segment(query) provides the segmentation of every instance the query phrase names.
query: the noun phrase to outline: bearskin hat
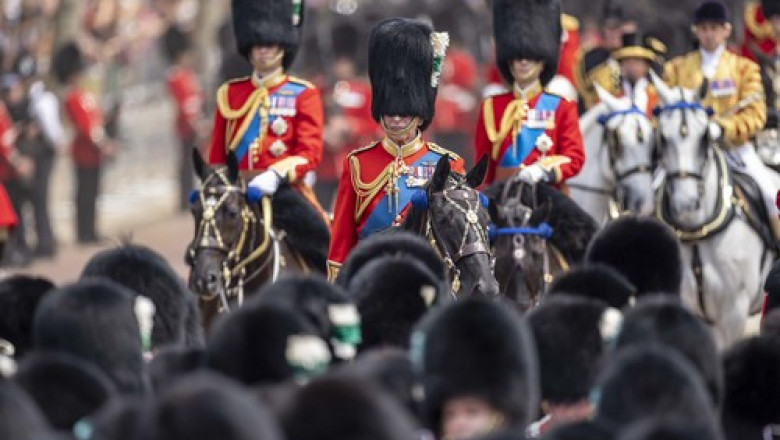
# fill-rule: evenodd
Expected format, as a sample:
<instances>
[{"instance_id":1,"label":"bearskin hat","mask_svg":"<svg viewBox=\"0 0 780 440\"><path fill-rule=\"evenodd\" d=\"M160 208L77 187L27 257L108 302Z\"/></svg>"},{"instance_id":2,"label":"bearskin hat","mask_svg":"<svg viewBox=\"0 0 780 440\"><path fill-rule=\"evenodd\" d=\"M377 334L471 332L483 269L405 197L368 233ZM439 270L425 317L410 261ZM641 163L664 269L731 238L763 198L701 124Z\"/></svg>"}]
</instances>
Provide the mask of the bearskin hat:
<instances>
[{"instance_id":1,"label":"bearskin hat","mask_svg":"<svg viewBox=\"0 0 780 440\"><path fill-rule=\"evenodd\" d=\"M543 437L546 440L602 440L613 439L615 434L605 424L595 420L586 420L578 422L563 424L553 429Z\"/></svg>"},{"instance_id":2,"label":"bearskin hat","mask_svg":"<svg viewBox=\"0 0 780 440\"><path fill-rule=\"evenodd\" d=\"M68 42L59 47L54 54L52 62L52 68L56 79L61 83L65 83L70 80L73 76L81 72L85 69L86 65L82 52L76 42Z\"/></svg>"},{"instance_id":3,"label":"bearskin hat","mask_svg":"<svg viewBox=\"0 0 780 440\"><path fill-rule=\"evenodd\" d=\"M764 290L766 294L766 298L763 313L766 315L776 308L780 308L780 260L774 263L764 283Z\"/></svg>"},{"instance_id":4,"label":"bearskin hat","mask_svg":"<svg viewBox=\"0 0 780 440\"><path fill-rule=\"evenodd\" d=\"M384 256L368 263L355 275L350 284L349 293L357 304L362 320L363 341L360 346L361 350L386 346L392 346L404 348L408 347L410 336L415 325L431 307L446 301L449 294L449 287L443 283L420 262L403 256Z\"/></svg>"},{"instance_id":5,"label":"bearskin hat","mask_svg":"<svg viewBox=\"0 0 780 440\"><path fill-rule=\"evenodd\" d=\"M168 62L173 63L177 62L180 56L191 48L191 44L189 36L176 24L172 24L167 29L163 35L161 40L163 53Z\"/></svg>"},{"instance_id":6,"label":"bearskin hat","mask_svg":"<svg viewBox=\"0 0 780 440\"><path fill-rule=\"evenodd\" d=\"M109 400L102 408L91 416L76 423L72 431L78 439L83 438L107 440L135 440L139 438L145 438L145 432L139 431L143 428L142 423L151 404L152 398L145 396L122 396L122 398Z\"/></svg>"},{"instance_id":7,"label":"bearskin hat","mask_svg":"<svg viewBox=\"0 0 780 440\"><path fill-rule=\"evenodd\" d=\"M620 323L620 313L598 301L575 297L558 296L550 298L529 314L528 319L534 338L539 364L542 400L557 404L566 403L576 403L587 398L590 390L597 377L605 340L611 339Z\"/></svg>"},{"instance_id":8,"label":"bearskin hat","mask_svg":"<svg viewBox=\"0 0 780 440\"><path fill-rule=\"evenodd\" d=\"M616 349L649 343L657 343L677 351L695 367L703 380L711 397L711 403L718 408L723 400L723 372L716 345L710 331L704 323L677 300L664 297L642 299L634 308L627 311L619 333L615 341Z\"/></svg>"},{"instance_id":9,"label":"bearskin hat","mask_svg":"<svg viewBox=\"0 0 780 440\"><path fill-rule=\"evenodd\" d=\"M238 52L248 59L252 48L256 46L271 45L279 45L284 50L283 65L285 69L289 68L295 58L301 39L301 31L304 19L305 0L232 0L232 16L234 33L236 40Z\"/></svg>"},{"instance_id":10,"label":"bearskin hat","mask_svg":"<svg viewBox=\"0 0 780 440\"><path fill-rule=\"evenodd\" d=\"M396 231L392 230L381 234L374 234L363 240L352 250L338 273L335 283L349 290L352 279L366 264L379 257L387 255L400 255L407 259L414 259L420 262L443 283L447 282L446 268L441 258L425 239L416 234L403 230Z\"/></svg>"},{"instance_id":11,"label":"bearskin hat","mask_svg":"<svg viewBox=\"0 0 780 440\"><path fill-rule=\"evenodd\" d=\"M548 291L551 295L563 294L588 298L602 301L611 307L621 309L629 304L636 293L636 288L622 275L610 266L599 264L589 264L591 265L577 267L556 277Z\"/></svg>"},{"instance_id":12,"label":"bearskin hat","mask_svg":"<svg viewBox=\"0 0 780 440\"><path fill-rule=\"evenodd\" d=\"M434 34L433 29L423 22L402 18L391 18L381 22L373 28L369 41L369 75L372 88L372 100L371 109L374 120L379 122L384 115L416 116L423 120L419 130L424 131L431 122L434 116L436 94L438 84L433 81L436 61L434 51Z\"/></svg>"},{"instance_id":13,"label":"bearskin hat","mask_svg":"<svg viewBox=\"0 0 780 440\"><path fill-rule=\"evenodd\" d=\"M675 351L657 344L646 344L641 346L629 347L616 353L607 365L597 383L593 397L596 401L595 417L616 431L622 429L644 418L656 416L686 423L691 426L714 430L716 425L715 411L702 380L691 364Z\"/></svg>"},{"instance_id":14,"label":"bearskin hat","mask_svg":"<svg viewBox=\"0 0 780 440\"><path fill-rule=\"evenodd\" d=\"M372 383L356 377L340 376L326 376L312 382L300 390L293 399L288 410L281 417L287 440L407 440L415 437L416 431L413 421L400 405Z\"/></svg>"},{"instance_id":15,"label":"bearskin hat","mask_svg":"<svg viewBox=\"0 0 780 440\"><path fill-rule=\"evenodd\" d=\"M205 363L205 349L199 348L171 347L166 347L155 353L154 357L149 364L149 372L153 388L157 392L167 387L178 378L200 369Z\"/></svg>"},{"instance_id":16,"label":"bearskin hat","mask_svg":"<svg viewBox=\"0 0 780 440\"><path fill-rule=\"evenodd\" d=\"M511 61L519 59L525 59L541 61L544 65L540 78L541 83L545 85L555 76L558 66L562 31L561 22L561 11L560 0L494 0L493 7L494 33L497 65L505 81L512 85L514 79L510 69Z\"/></svg>"},{"instance_id":17,"label":"bearskin hat","mask_svg":"<svg viewBox=\"0 0 780 440\"><path fill-rule=\"evenodd\" d=\"M149 298L155 306L155 311L151 336L152 349L168 345L203 346L203 336L195 296L191 294L183 281L164 258L152 249L138 245L128 244L123 246L102 251L93 256L82 271L81 278L98 277L109 279L127 288L135 294Z\"/></svg>"},{"instance_id":18,"label":"bearskin hat","mask_svg":"<svg viewBox=\"0 0 780 440\"><path fill-rule=\"evenodd\" d=\"M282 440L282 432L276 421L269 411L234 383L218 376L206 373L198 373L183 378L161 394L158 400L151 408L143 424L143 438L149 440L170 440L175 439L206 440L218 438L222 440Z\"/></svg>"},{"instance_id":19,"label":"bearskin hat","mask_svg":"<svg viewBox=\"0 0 780 440\"><path fill-rule=\"evenodd\" d=\"M357 345L361 342L361 318L355 305L340 286L333 285L321 276L290 276L268 285L246 303L245 308L266 304L284 308L302 316L314 328L321 339L328 342L333 356L340 360L349 360L355 357Z\"/></svg>"},{"instance_id":20,"label":"bearskin hat","mask_svg":"<svg viewBox=\"0 0 780 440\"><path fill-rule=\"evenodd\" d=\"M637 296L657 293L670 294L676 296L680 295L682 276L682 261L679 241L670 229L654 219L638 217L624 217L605 226L592 240L586 252L585 260L587 264L594 263L602 263L613 267L626 277L637 289Z\"/></svg>"},{"instance_id":21,"label":"bearskin hat","mask_svg":"<svg viewBox=\"0 0 780 440\"><path fill-rule=\"evenodd\" d=\"M116 388L109 378L100 370L91 364L73 356L59 353L33 353L22 362L13 380L32 397L44 414L52 427L59 430L70 431L77 421L95 412L116 393Z\"/></svg>"},{"instance_id":22,"label":"bearskin hat","mask_svg":"<svg viewBox=\"0 0 780 440\"><path fill-rule=\"evenodd\" d=\"M208 342L206 356L206 366L246 385L258 385L278 383L292 379L305 380L312 375L322 372L327 366L331 359L328 347L311 325L297 313L283 308L265 305L256 307L243 308L229 315L218 323L211 333Z\"/></svg>"},{"instance_id":23,"label":"bearskin hat","mask_svg":"<svg viewBox=\"0 0 780 440\"><path fill-rule=\"evenodd\" d=\"M35 314L33 326L33 338L36 349L67 353L89 361L102 369L114 382L122 393L141 393L149 389L142 352L142 339L135 311L134 293L110 280L94 279L86 280L54 290L43 299Z\"/></svg>"},{"instance_id":24,"label":"bearskin hat","mask_svg":"<svg viewBox=\"0 0 780 440\"><path fill-rule=\"evenodd\" d=\"M438 431L441 426L442 409L446 402L453 398L469 396L482 398L496 410L503 414L509 427L524 427L534 420L539 402L538 365L532 337L525 320L507 306L484 299L468 299L439 309L429 314L412 336L411 349L412 360L421 377L425 395L423 411L430 429Z\"/></svg>"},{"instance_id":25,"label":"bearskin hat","mask_svg":"<svg viewBox=\"0 0 780 440\"><path fill-rule=\"evenodd\" d=\"M666 420L659 418L650 418L637 423L620 433L616 440L720 440L719 436L709 430L689 426L685 423Z\"/></svg>"},{"instance_id":26,"label":"bearskin hat","mask_svg":"<svg viewBox=\"0 0 780 440\"><path fill-rule=\"evenodd\" d=\"M780 352L780 342L771 338L760 336L744 340L735 344L724 356L725 384L726 389L722 415L724 431L728 440L762 438L762 432L765 426L771 424L780 424Z\"/></svg>"},{"instance_id":27,"label":"bearskin hat","mask_svg":"<svg viewBox=\"0 0 780 440\"><path fill-rule=\"evenodd\" d=\"M0 437L4 440L35 440L45 435L49 431L45 418L29 395L12 382L8 381L0 381Z\"/></svg>"},{"instance_id":28,"label":"bearskin hat","mask_svg":"<svg viewBox=\"0 0 780 440\"><path fill-rule=\"evenodd\" d=\"M762 0L761 2L764 15L767 19L771 19L773 16L780 15L780 4L775 0Z\"/></svg>"},{"instance_id":29,"label":"bearskin hat","mask_svg":"<svg viewBox=\"0 0 780 440\"><path fill-rule=\"evenodd\" d=\"M53 283L47 279L20 275L16 275L0 281L0 338L12 344L15 358L21 358L33 348L32 335L33 319L36 308L44 295L55 287Z\"/></svg>"}]
</instances>

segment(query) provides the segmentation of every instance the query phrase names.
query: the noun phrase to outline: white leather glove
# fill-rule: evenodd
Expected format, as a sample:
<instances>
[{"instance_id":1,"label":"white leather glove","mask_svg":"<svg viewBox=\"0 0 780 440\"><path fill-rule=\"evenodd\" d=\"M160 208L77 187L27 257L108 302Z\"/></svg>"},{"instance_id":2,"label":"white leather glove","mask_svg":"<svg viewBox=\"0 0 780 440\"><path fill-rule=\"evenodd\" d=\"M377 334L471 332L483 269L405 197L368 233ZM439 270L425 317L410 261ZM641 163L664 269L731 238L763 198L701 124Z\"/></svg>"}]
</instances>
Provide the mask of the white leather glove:
<instances>
[{"instance_id":1,"label":"white leather glove","mask_svg":"<svg viewBox=\"0 0 780 440\"><path fill-rule=\"evenodd\" d=\"M274 170L267 170L253 178L250 182L249 186L257 188L266 196L272 196L276 191L281 183L282 179Z\"/></svg>"},{"instance_id":2,"label":"white leather glove","mask_svg":"<svg viewBox=\"0 0 780 440\"><path fill-rule=\"evenodd\" d=\"M525 183L533 185L543 181L549 181L549 176L548 172L544 170L540 165L535 164L526 167L521 170L518 174L518 179Z\"/></svg>"}]
</instances>

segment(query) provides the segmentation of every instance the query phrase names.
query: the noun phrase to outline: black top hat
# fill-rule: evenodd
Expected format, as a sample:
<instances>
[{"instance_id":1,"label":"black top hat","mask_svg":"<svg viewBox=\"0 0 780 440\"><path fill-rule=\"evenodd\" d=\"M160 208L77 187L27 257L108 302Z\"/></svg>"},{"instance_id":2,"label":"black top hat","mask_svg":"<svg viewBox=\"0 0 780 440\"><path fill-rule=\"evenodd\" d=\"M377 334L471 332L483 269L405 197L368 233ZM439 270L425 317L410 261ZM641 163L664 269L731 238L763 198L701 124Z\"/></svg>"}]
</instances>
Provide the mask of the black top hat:
<instances>
[{"instance_id":1,"label":"black top hat","mask_svg":"<svg viewBox=\"0 0 780 440\"><path fill-rule=\"evenodd\" d=\"M613 52L613 57L619 61L628 58L637 58L644 59L651 62L655 60L657 55L656 53L650 45L650 41L640 32L626 33L622 37L622 43L621 47Z\"/></svg>"},{"instance_id":2,"label":"black top hat","mask_svg":"<svg viewBox=\"0 0 780 440\"><path fill-rule=\"evenodd\" d=\"M706 22L717 23L728 23L730 20L730 16L729 11L726 5L720 1L716 0L709 0L700 4L694 14L694 24L698 24Z\"/></svg>"}]
</instances>

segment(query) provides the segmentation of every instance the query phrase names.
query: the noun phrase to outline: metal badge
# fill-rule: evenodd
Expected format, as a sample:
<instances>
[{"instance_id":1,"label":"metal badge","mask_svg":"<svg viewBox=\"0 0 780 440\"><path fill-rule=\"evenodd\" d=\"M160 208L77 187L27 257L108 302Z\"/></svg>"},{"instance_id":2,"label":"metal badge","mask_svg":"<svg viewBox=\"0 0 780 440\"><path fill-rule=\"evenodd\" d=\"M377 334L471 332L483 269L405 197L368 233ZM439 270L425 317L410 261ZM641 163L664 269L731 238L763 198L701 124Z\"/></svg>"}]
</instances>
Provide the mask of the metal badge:
<instances>
[{"instance_id":1,"label":"metal badge","mask_svg":"<svg viewBox=\"0 0 780 440\"><path fill-rule=\"evenodd\" d=\"M285 143L281 140L277 140L272 143L272 144L269 149L270 153L275 157L278 157L287 152L287 147Z\"/></svg>"},{"instance_id":2,"label":"metal badge","mask_svg":"<svg viewBox=\"0 0 780 440\"><path fill-rule=\"evenodd\" d=\"M278 117L271 123L271 129L273 133L277 136L282 136L287 132L289 127L287 121L282 117Z\"/></svg>"},{"instance_id":3,"label":"metal badge","mask_svg":"<svg viewBox=\"0 0 780 440\"><path fill-rule=\"evenodd\" d=\"M537 139L535 147L543 154L549 152L552 148L554 144L552 139L545 133L542 133Z\"/></svg>"}]
</instances>

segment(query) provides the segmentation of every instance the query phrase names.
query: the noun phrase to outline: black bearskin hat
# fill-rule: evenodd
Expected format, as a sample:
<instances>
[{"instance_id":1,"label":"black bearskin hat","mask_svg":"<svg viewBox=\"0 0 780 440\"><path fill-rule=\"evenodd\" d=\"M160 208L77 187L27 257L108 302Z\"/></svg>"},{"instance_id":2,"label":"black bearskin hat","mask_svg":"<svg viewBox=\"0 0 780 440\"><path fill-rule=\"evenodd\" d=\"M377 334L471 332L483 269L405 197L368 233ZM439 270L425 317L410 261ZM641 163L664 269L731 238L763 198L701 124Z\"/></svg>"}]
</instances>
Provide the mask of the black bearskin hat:
<instances>
[{"instance_id":1,"label":"black bearskin hat","mask_svg":"<svg viewBox=\"0 0 780 440\"><path fill-rule=\"evenodd\" d=\"M33 318L37 307L44 295L55 287L48 279L17 275L0 281L0 338L12 344L15 358L21 358L33 348L32 336Z\"/></svg>"},{"instance_id":2,"label":"black bearskin hat","mask_svg":"<svg viewBox=\"0 0 780 440\"><path fill-rule=\"evenodd\" d=\"M425 396L424 411L429 428L437 432L441 427L442 410L448 400L459 397L476 397L482 399L503 415L509 428L523 428L534 420L539 403L538 365L532 336L524 319L507 306L484 299L474 298L455 303L429 314L412 336L411 355L416 368L421 376Z\"/></svg>"},{"instance_id":3,"label":"black bearskin hat","mask_svg":"<svg viewBox=\"0 0 780 440\"><path fill-rule=\"evenodd\" d=\"M603 263L616 269L630 281L637 289L637 296L660 293L679 296L682 282L682 261L679 241L670 229L653 218L624 217L604 227L591 241L585 256L586 263Z\"/></svg>"},{"instance_id":4,"label":"black bearskin hat","mask_svg":"<svg viewBox=\"0 0 780 440\"><path fill-rule=\"evenodd\" d=\"M172 384L176 379L200 369L205 365L205 349L201 348L193 348L177 347L173 347L166 347L156 352L149 364L149 372L152 384L153 390L158 392Z\"/></svg>"},{"instance_id":5,"label":"black bearskin hat","mask_svg":"<svg viewBox=\"0 0 780 440\"><path fill-rule=\"evenodd\" d=\"M54 290L43 299L34 316L33 338L36 349L68 353L93 363L110 377L122 393L144 393L148 387L142 351L142 339L135 309L134 293L112 281L101 279L90 279Z\"/></svg>"},{"instance_id":6,"label":"black bearskin hat","mask_svg":"<svg viewBox=\"0 0 780 440\"><path fill-rule=\"evenodd\" d=\"M423 119L419 130L424 131L433 119L437 87L433 81L435 60L432 39L433 29L423 22L402 18L391 18L378 23L372 31L369 40L369 75L372 88L372 100L371 109L374 120L378 122L386 115L415 116Z\"/></svg>"},{"instance_id":7,"label":"black bearskin hat","mask_svg":"<svg viewBox=\"0 0 780 440\"><path fill-rule=\"evenodd\" d=\"M406 259L414 259L420 262L443 283L447 282L446 268L441 258L425 239L416 234L405 231L390 231L386 233L374 234L363 240L352 250L337 275L336 284L340 285L349 290L353 277L367 264L377 258L387 255L397 255L402 256Z\"/></svg>"},{"instance_id":8,"label":"black bearskin hat","mask_svg":"<svg viewBox=\"0 0 780 440\"><path fill-rule=\"evenodd\" d=\"M321 276L288 276L266 286L255 296L245 303L245 307L270 305L284 308L301 316L314 328L321 339L328 342L333 356L341 360L351 360L355 356L357 347L361 340L361 318L355 305L340 286L333 285Z\"/></svg>"},{"instance_id":9,"label":"black bearskin hat","mask_svg":"<svg viewBox=\"0 0 780 440\"><path fill-rule=\"evenodd\" d=\"M647 344L620 350L610 360L598 381L591 398L596 399L595 418L618 431L647 417L656 416L683 422L690 426L715 430L717 425L716 414L703 382L691 364L674 350L657 344Z\"/></svg>"},{"instance_id":10,"label":"black bearskin hat","mask_svg":"<svg viewBox=\"0 0 780 440\"><path fill-rule=\"evenodd\" d=\"M598 301L575 297L558 296L551 297L530 313L528 319L534 338L538 356L541 384L542 400L555 404L579 402L587 398L590 390L596 379L605 341L613 338L619 327L621 318L620 312Z\"/></svg>"},{"instance_id":11,"label":"black bearskin hat","mask_svg":"<svg viewBox=\"0 0 780 440\"><path fill-rule=\"evenodd\" d=\"M181 55L190 49L191 45L190 39L188 35L182 31L180 27L175 24L171 24L162 36L162 50L167 60L171 63L175 63Z\"/></svg>"},{"instance_id":12,"label":"black bearskin hat","mask_svg":"<svg viewBox=\"0 0 780 440\"><path fill-rule=\"evenodd\" d=\"M710 394L712 403L715 407L719 407L723 398L723 372L715 342L710 331L702 321L682 305L679 300L666 297L643 298L633 309L626 312L622 326L615 342L617 349L648 343L658 343L677 351L695 367L703 380Z\"/></svg>"},{"instance_id":13,"label":"black bearskin hat","mask_svg":"<svg viewBox=\"0 0 780 440\"><path fill-rule=\"evenodd\" d=\"M52 67L55 77L60 83L65 83L70 80L73 76L81 72L85 69L86 65L82 52L75 42L69 42L59 47L53 56Z\"/></svg>"},{"instance_id":14,"label":"black bearskin hat","mask_svg":"<svg viewBox=\"0 0 780 440\"><path fill-rule=\"evenodd\" d=\"M557 73L562 32L561 21L561 11L560 0L494 0L493 7L494 33L497 65L505 81L511 84L514 80L510 68L511 61L518 59L527 59L541 61L545 64L540 77L542 85L546 85Z\"/></svg>"},{"instance_id":15,"label":"black bearskin hat","mask_svg":"<svg viewBox=\"0 0 780 440\"><path fill-rule=\"evenodd\" d=\"M239 309L219 321L209 336L206 357L206 366L246 385L262 385L280 383L291 379L306 380L309 376L322 372L327 366L331 358L327 344L319 337L317 331L303 318L295 312L276 306L265 305Z\"/></svg>"},{"instance_id":16,"label":"black bearskin hat","mask_svg":"<svg viewBox=\"0 0 780 440\"><path fill-rule=\"evenodd\" d=\"M725 382L725 397L722 417L727 440L758 439L764 438L762 432L767 425L780 423L780 350L780 341L761 336L737 342L724 356Z\"/></svg>"},{"instance_id":17,"label":"black bearskin hat","mask_svg":"<svg viewBox=\"0 0 780 440\"><path fill-rule=\"evenodd\" d=\"M0 437L4 440L36 440L44 436L48 430L46 420L33 400L25 392L11 381L0 381Z\"/></svg>"},{"instance_id":18,"label":"black bearskin hat","mask_svg":"<svg viewBox=\"0 0 780 440\"><path fill-rule=\"evenodd\" d=\"M719 436L709 430L688 426L683 422L677 422L666 420L659 418L650 418L632 425L627 429L620 433L616 440L720 440Z\"/></svg>"},{"instance_id":19,"label":"black bearskin hat","mask_svg":"<svg viewBox=\"0 0 780 440\"><path fill-rule=\"evenodd\" d=\"M305 4L305 0L232 0L232 10L233 26L238 52L248 59L252 48L256 46L271 45L279 45L284 50L283 65L285 69L289 68L295 58L301 39L301 29L303 24Z\"/></svg>"},{"instance_id":20,"label":"black bearskin hat","mask_svg":"<svg viewBox=\"0 0 780 440\"><path fill-rule=\"evenodd\" d=\"M150 299L155 307L151 338L152 348L160 348L167 345L190 346L203 346L203 335L195 297L165 259L155 251L145 246L128 244L120 247L104 250L94 255L86 265L81 274L82 279L93 277L103 277L130 289L133 293Z\"/></svg>"},{"instance_id":21,"label":"black bearskin hat","mask_svg":"<svg viewBox=\"0 0 780 440\"><path fill-rule=\"evenodd\" d=\"M773 266L768 274L764 284L764 291L766 295L765 305L763 311L765 315L768 315L771 311L780 307L780 259L773 264Z\"/></svg>"},{"instance_id":22,"label":"black bearskin hat","mask_svg":"<svg viewBox=\"0 0 780 440\"><path fill-rule=\"evenodd\" d=\"M56 353L33 353L22 362L13 380L33 398L46 417L53 428L70 432L76 422L100 409L116 392L116 387L104 373L90 363L66 354Z\"/></svg>"},{"instance_id":23,"label":"black bearskin hat","mask_svg":"<svg viewBox=\"0 0 780 440\"><path fill-rule=\"evenodd\" d=\"M776 15L780 15L780 3L775 0L762 0L762 8L764 15L767 19L771 19L771 17Z\"/></svg>"},{"instance_id":24,"label":"black bearskin hat","mask_svg":"<svg viewBox=\"0 0 780 440\"><path fill-rule=\"evenodd\" d=\"M450 291L449 286L432 273L419 261L396 255L377 258L365 265L353 278L350 284L349 293L357 304L362 320L363 341L360 346L361 350L390 346L404 348L408 347L410 337L414 327L430 308L447 300Z\"/></svg>"},{"instance_id":25,"label":"black bearskin hat","mask_svg":"<svg viewBox=\"0 0 780 440\"><path fill-rule=\"evenodd\" d=\"M287 440L408 440L416 437L417 431L413 421L400 405L388 396L378 387L369 381L347 375L321 377L302 388L292 400L287 411L281 417Z\"/></svg>"},{"instance_id":26,"label":"black bearskin hat","mask_svg":"<svg viewBox=\"0 0 780 440\"><path fill-rule=\"evenodd\" d=\"M621 274L609 266L598 264L592 264L584 266L577 267L556 277L548 291L552 295L562 294L583 297L602 301L611 307L621 309L629 304L636 293L636 288Z\"/></svg>"},{"instance_id":27,"label":"black bearskin hat","mask_svg":"<svg viewBox=\"0 0 780 440\"><path fill-rule=\"evenodd\" d=\"M140 431L145 434L141 437L147 440L169 440L178 439L201 440L217 439L224 440L281 440L283 436L280 428L271 413L258 401L245 391L232 382L218 376L206 373L196 373L182 379L163 392L151 407Z\"/></svg>"}]
</instances>

